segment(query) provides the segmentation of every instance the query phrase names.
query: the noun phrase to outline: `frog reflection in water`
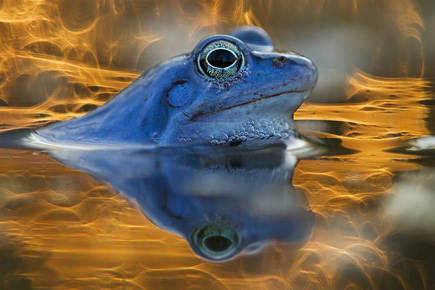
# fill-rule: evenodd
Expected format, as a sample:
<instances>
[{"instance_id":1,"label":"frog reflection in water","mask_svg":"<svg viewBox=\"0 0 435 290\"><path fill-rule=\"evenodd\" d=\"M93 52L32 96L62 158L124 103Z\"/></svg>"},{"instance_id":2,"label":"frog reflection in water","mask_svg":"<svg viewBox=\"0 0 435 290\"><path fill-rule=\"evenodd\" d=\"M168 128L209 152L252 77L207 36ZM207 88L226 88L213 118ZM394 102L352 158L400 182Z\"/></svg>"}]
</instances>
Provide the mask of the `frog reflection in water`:
<instances>
[{"instance_id":1,"label":"frog reflection in water","mask_svg":"<svg viewBox=\"0 0 435 290\"><path fill-rule=\"evenodd\" d=\"M230 35L216 35L203 39L191 53L170 59L149 70L105 105L82 117L49 125L39 129L24 138L25 146L49 149L49 154L65 164L86 171L96 177L110 182L115 189L136 202L146 216L157 225L186 239L195 253L207 260L224 261L231 259L239 253L259 250L268 239L296 242L304 241L309 237L313 224L313 213L307 209L298 206L290 180L296 162L288 162L289 153L285 150L269 149L265 152L246 152L225 149L219 154L220 148L187 154L178 152L191 150L191 146L256 148L289 143L297 139L293 124L293 113L311 93L317 81L317 69L310 60L295 53L276 51L270 37L260 28L250 26L237 29ZM133 153L131 144L155 145L158 149ZM91 150L101 144L117 147L107 151ZM163 147L184 147L167 150Z\"/></svg>"},{"instance_id":2,"label":"frog reflection in water","mask_svg":"<svg viewBox=\"0 0 435 290\"><path fill-rule=\"evenodd\" d=\"M95 177L110 182L115 189L134 202L153 223L162 228L185 238L195 253L204 259L215 262L220 262L230 260L242 252L246 253L260 251L268 239L289 242L302 242L310 237L314 221L313 213L306 207L306 197L297 194L291 183L292 174L297 159L286 150L272 148L267 150L245 151L232 151L206 150L194 153L179 152L175 150L157 151L144 151L111 150L101 151L68 149L51 151L50 155L59 161L69 166L86 171Z\"/></svg>"},{"instance_id":3,"label":"frog reflection in water","mask_svg":"<svg viewBox=\"0 0 435 290\"><path fill-rule=\"evenodd\" d=\"M296 53L276 51L268 34L260 28L252 26L246 26L233 31L231 35L214 35L201 40L191 53L170 59L147 71L134 82L103 106L84 116L66 121L48 125L33 132L28 142L120 145L129 144L153 144L160 147L199 146L237 146L247 148L256 148L276 144L285 144L291 142L296 136L293 124L293 113L311 93L317 81L317 70L312 61Z\"/></svg>"}]
</instances>

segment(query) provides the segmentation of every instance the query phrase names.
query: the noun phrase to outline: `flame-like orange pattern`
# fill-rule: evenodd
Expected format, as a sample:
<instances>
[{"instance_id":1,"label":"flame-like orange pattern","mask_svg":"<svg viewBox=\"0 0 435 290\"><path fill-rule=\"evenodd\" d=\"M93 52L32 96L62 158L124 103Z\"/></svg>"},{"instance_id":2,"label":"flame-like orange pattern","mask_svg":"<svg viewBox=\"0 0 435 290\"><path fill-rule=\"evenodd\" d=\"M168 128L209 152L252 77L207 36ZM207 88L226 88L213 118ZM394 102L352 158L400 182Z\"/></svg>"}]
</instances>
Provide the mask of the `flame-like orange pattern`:
<instances>
[{"instance_id":1,"label":"flame-like orange pattern","mask_svg":"<svg viewBox=\"0 0 435 290\"><path fill-rule=\"evenodd\" d=\"M316 214L316 226L311 240L303 245L274 244L267 247L264 253L242 257L224 264L213 264L202 261L193 254L184 240L154 226L136 208L114 192L109 185L98 183L86 174L59 164L46 155L23 151L0 150L0 255L10 266L6 276L0 269L0 289L18 285L23 289L30 284L36 288L63 289L381 289L383 285L391 285L392 289L427 289L424 264L406 258L389 248L384 239L394 231L394 222L385 211L382 201L392 193L392 177L395 173L420 168L415 163L400 161L413 156L384 151L404 144L404 140L428 134L424 121L428 109L420 102L430 98L428 81L420 77L424 71L421 33L424 27L417 2L412 0L349 1L345 0L245 1L216 0L212 1L75 0L1 0L0 5L0 131L21 128L30 128L51 122L78 116L101 105L139 76L138 63L149 45L166 37L158 28L146 26L149 22L163 23L170 16L193 37L198 31L225 32L227 28L245 24L261 25L269 30L272 36L280 29L288 29L290 39L292 28L320 23L328 15L363 24L371 23L370 14L390 15L389 22L379 22L370 28L377 30L397 28L397 51L392 52L395 71L401 78L377 77L358 70L346 80L347 103L329 104L305 103L294 117L299 120L315 120L338 124L339 132L330 133L307 129L304 134L314 134L322 138L339 138L343 146L357 151L353 154L300 161L293 178L293 184L307 195L311 208ZM381 49L376 47L374 59L382 65L383 56L390 52ZM411 43L416 44L417 50L408 51Z\"/></svg>"},{"instance_id":2,"label":"flame-like orange pattern","mask_svg":"<svg viewBox=\"0 0 435 290\"><path fill-rule=\"evenodd\" d=\"M421 78L384 78L372 76L362 72L358 71L347 79L346 95L349 101L341 104L313 104L308 102L302 105L295 115L295 119L302 120L312 120L331 121L340 123L340 129L342 133L339 137L345 147L358 150L364 148L363 152L369 156L373 150L378 152L387 149L405 145L400 141L424 136L429 133L425 126L425 119L428 114L427 108L420 103L433 97L429 91L430 82ZM334 137L330 133L318 132L320 136ZM309 134L317 134L311 130Z\"/></svg>"}]
</instances>

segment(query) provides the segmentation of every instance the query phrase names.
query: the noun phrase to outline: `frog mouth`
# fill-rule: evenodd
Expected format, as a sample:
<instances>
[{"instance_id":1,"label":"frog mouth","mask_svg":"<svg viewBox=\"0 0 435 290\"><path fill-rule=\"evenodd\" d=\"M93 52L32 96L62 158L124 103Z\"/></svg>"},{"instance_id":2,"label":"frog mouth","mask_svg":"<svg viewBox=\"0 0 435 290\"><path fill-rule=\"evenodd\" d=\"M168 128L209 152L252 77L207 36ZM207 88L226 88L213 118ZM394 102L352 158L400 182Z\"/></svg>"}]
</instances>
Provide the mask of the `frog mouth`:
<instances>
[{"instance_id":1,"label":"frog mouth","mask_svg":"<svg viewBox=\"0 0 435 290\"><path fill-rule=\"evenodd\" d=\"M190 120L190 121L194 121L200 117L211 115L219 113L223 111L231 110L232 109L250 104L263 100L280 96L285 94L298 93L304 93L308 91L306 90L292 90L288 91L285 91L278 93L270 95L266 95L255 93L260 97L255 99L254 99L223 108L219 108L213 111L205 112L199 112L194 115L190 117L186 115Z\"/></svg>"}]
</instances>

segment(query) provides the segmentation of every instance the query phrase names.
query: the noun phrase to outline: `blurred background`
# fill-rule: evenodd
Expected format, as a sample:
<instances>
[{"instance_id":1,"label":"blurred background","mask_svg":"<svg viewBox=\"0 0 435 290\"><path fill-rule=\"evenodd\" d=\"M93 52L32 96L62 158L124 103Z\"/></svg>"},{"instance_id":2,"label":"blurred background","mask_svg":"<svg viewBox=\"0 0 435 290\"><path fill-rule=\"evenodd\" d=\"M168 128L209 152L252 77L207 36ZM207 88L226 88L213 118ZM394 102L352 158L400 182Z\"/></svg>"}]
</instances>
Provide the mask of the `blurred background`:
<instances>
[{"instance_id":1,"label":"blurred background","mask_svg":"<svg viewBox=\"0 0 435 290\"><path fill-rule=\"evenodd\" d=\"M197 0L180 1L174 0L154 1L138 0L64 0L28 1L2 0L0 6L0 97L2 129L12 126L29 126L71 117L93 109L103 103L148 68L172 56L190 52L201 38L216 33L228 33L239 25L259 25L269 33L279 49L296 51L314 60L320 71L319 84L310 102L342 102L350 99L355 92L352 88L352 80L363 74L386 78L396 77L418 78L435 76L435 46L435 6L431 0L385 0L369 1L355 0L233 1L217 0L213 1ZM19 112L22 117L10 116ZM22 109L9 110L11 106ZM371 81L368 86L377 85Z\"/></svg>"},{"instance_id":2,"label":"blurred background","mask_svg":"<svg viewBox=\"0 0 435 290\"><path fill-rule=\"evenodd\" d=\"M433 82L435 75L435 2L431 0L256 0L247 1L213 0L0 0L0 132L20 128L34 128L47 123L79 116L100 106L149 68L173 56L190 52L201 38L216 33L227 33L241 25L259 25L267 31L279 49L296 51L312 59L319 68L319 82L313 94L295 114L299 127L305 135L339 140L342 146L354 150L351 155L321 157L299 161L293 176L293 185L307 197L310 207L316 215L316 225L312 238L300 248L275 243L257 255L244 257L224 264L205 263L193 254L184 240L158 228L148 221L137 208L115 193L109 184L99 182L82 172L63 166L44 154L0 149L0 289L15 289L367 289L434 289L435 281L431 276L435 268L432 207L433 199L433 151L426 157L391 152L392 148L406 145L408 140L435 134L435 103Z\"/></svg>"}]
</instances>

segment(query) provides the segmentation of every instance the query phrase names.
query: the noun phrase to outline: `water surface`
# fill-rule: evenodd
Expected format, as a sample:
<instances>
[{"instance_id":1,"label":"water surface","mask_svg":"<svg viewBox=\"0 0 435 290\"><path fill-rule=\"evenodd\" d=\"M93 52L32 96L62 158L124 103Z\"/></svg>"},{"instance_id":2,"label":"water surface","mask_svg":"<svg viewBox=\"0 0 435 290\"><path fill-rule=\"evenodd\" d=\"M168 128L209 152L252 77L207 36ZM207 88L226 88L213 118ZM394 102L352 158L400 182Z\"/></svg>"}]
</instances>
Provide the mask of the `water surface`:
<instances>
[{"instance_id":1,"label":"water surface","mask_svg":"<svg viewBox=\"0 0 435 290\"><path fill-rule=\"evenodd\" d=\"M0 149L0 289L434 289L435 258L434 146L418 147L420 138L434 135L434 9L432 0L326 1L61 1L54 1L0 1L0 132L20 128L31 128L81 115L101 105L136 78L144 70L164 59L189 51L204 35L225 33L239 25L256 24L266 29L280 49L295 50L313 59L319 69L319 83L312 96L296 113L299 131L316 145L305 152L270 149L257 152L209 153L191 151L159 153L123 151L116 152L68 150L44 151ZM192 249L194 234L212 239L206 243L225 256L222 260ZM213 238L216 229L227 239Z\"/></svg>"}]
</instances>

